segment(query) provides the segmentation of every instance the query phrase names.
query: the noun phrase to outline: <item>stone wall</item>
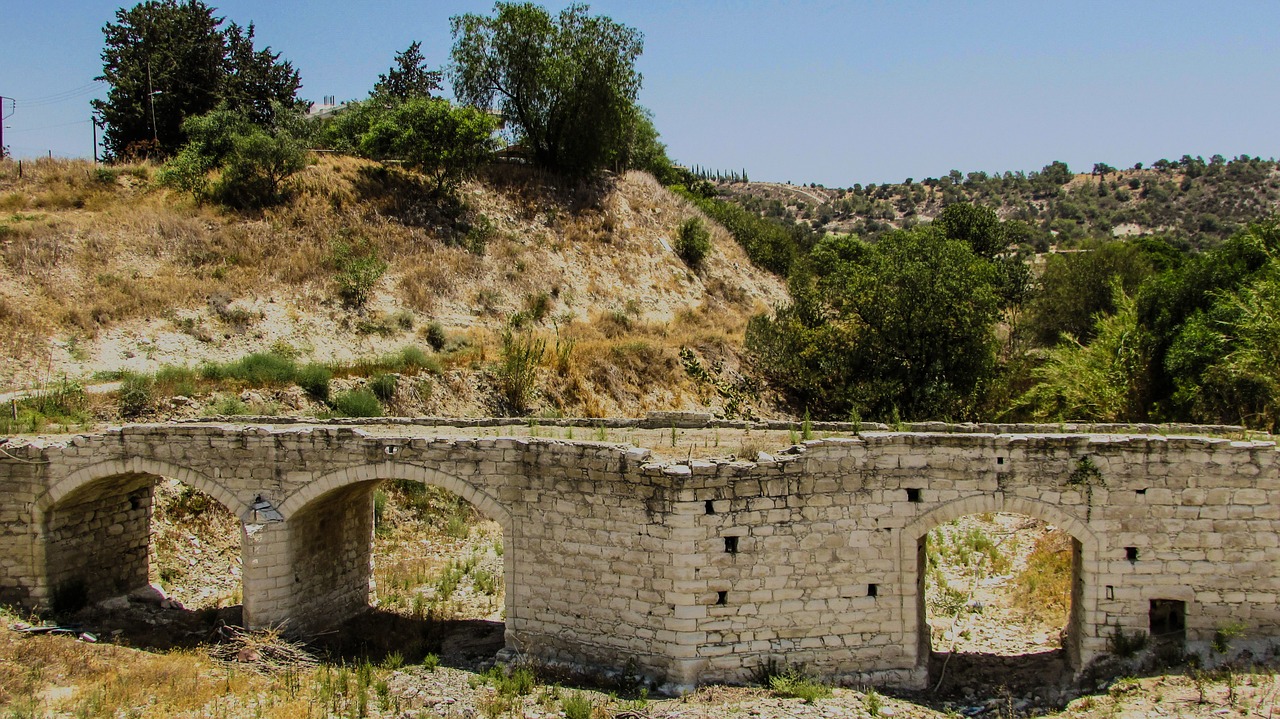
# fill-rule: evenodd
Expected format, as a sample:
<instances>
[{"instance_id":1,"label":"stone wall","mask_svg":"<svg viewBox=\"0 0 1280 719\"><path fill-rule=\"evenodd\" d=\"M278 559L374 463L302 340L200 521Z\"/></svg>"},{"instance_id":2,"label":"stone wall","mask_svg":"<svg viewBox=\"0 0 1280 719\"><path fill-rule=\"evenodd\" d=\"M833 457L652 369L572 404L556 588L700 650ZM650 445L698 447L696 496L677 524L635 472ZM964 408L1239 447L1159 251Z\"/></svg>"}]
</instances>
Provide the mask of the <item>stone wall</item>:
<instances>
[{"instance_id":1,"label":"stone wall","mask_svg":"<svg viewBox=\"0 0 1280 719\"><path fill-rule=\"evenodd\" d=\"M1077 667L1106 652L1109 636L1151 630L1154 605L1182 608L1188 647L1204 649L1216 630L1237 621L1258 646L1280 637L1280 568L1272 557L1280 531L1280 480L1274 443L1186 437L1057 434L883 433L808 442L760 463L725 461L651 462L649 451L610 444L541 439L425 437L414 427L383 427L375 434L347 427L295 426L286 428L181 425L135 427L66 439L6 444L0 474L0 600L46 606L54 583L82 574L98 596L146 581L136 551L149 523L149 483L157 476L173 477L216 497L244 522L244 609L249 624L313 629L363 608L370 591L371 492L380 480L399 479L441 486L469 501L504 528L507 650L535 658L597 667L633 666L677 685L716 680L741 681L771 661L797 662L830 677L921 686L926 676L928 627L923 625L921 541L931 528L967 514L1004 511L1034 516L1068 531L1076 545L1073 611L1067 648Z\"/></svg>"},{"instance_id":2,"label":"stone wall","mask_svg":"<svg viewBox=\"0 0 1280 719\"><path fill-rule=\"evenodd\" d=\"M153 493L153 479L145 475L121 475L88 485L70 494L47 515L46 539L47 583L52 603L65 605L83 601L96 602L148 585L150 525Z\"/></svg>"}]
</instances>

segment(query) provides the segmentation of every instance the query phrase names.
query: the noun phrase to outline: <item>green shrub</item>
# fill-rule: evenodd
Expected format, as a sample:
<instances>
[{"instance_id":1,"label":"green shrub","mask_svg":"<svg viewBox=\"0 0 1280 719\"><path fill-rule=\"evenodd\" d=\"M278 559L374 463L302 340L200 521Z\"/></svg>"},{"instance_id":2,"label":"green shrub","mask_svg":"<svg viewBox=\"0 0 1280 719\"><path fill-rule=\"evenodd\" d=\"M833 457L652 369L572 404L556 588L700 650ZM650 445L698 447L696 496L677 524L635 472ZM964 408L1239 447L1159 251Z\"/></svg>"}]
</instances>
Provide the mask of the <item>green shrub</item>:
<instances>
[{"instance_id":1,"label":"green shrub","mask_svg":"<svg viewBox=\"0 0 1280 719\"><path fill-rule=\"evenodd\" d=\"M545 340L528 335L518 337L508 330L504 334L500 360L497 370L499 387L510 411L517 414L523 414L528 410L537 390L537 380L536 371L545 353L546 344Z\"/></svg>"},{"instance_id":2,"label":"green shrub","mask_svg":"<svg viewBox=\"0 0 1280 719\"><path fill-rule=\"evenodd\" d=\"M346 307L356 309L363 307L368 301L375 286L387 268L387 263L378 258L375 249L362 239L353 244L341 241L337 242L332 247L329 262L335 272L335 281L338 286L338 296Z\"/></svg>"},{"instance_id":3,"label":"green shrub","mask_svg":"<svg viewBox=\"0 0 1280 719\"><path fill-rule=\"evenodd\" d=\"M377 397L367 389L357 389L338 395L332 402L333 407L339 414L349 417L377 417L382 416L382 407Z\"/></svg>"},{"instance_id":4,"label":"green shrub","mask_svg":"<svg viewBox=\"0 0 1280 719\"><path fill-rule=\"evenodd\" d=\"M711 250L710 234L701 219L694 217L686 220L679 226L676 241L676 252L686 264L695 269L701 266L702 262Z\"/></svg>"},{"instance_id":5,"label":"green shrub","mask_svg":"<svg viewBox=\"0 0 1280 719\"><path fill-rule=\"evenodd\" d=\"M417 347L407 346L400 350L401 370L418 370L429 367L433 361L426 353Z\"/></svg>"},{"instance_id":6,"label":"green shrub","mask_svg":"<svg viewBox=\"0 0 1280 719\"><path fill-rule=\"evenodd\" d=\"M392 374L381 374L369 383L369 388L378 399L383 402L387 402L392 399L396 391L398 379L396 375Z\"/></svg>"},{"instance_id":7,"label":"green shrub","mask_svg":"<svg viewBox=\"0 0 1280 719\"><path fill-rule=\"evenodd\" d=\"M432 321L427 325L423 331L423 337L435 352L441 351L446 345L448 341L448 337L442 325L437 321Z\"/></svg>"},{"instance_id":8,"label":"green shrub","mask_svg":"<svg viewBox=\"0 0 1280 719\"><path fill-rule=\"evenodd\" d=\"M565 719L591 719L596 705L582 692L575 692L563 700L562 707Z\"/></svg>"},{"instance_id":9,"label":"green shrub","mask_svg":"<svg viewBox=\"0 0 1280 719\"><path fill-rule=\"evenodd\" d=\"M778 696L784 698L800 698L806 703L812 703L817 699L831 696L832 692L831 687L815 679L809 677L795 668L790 668L784 672L770 677L769 688Z\"/></svg>"},{"instance_id":10,"label":"green shrub","mask_svg":"<svg viewBox=\"0 0 1280 719\"><path fill-rule=\"evenodd\" d=\"M330 382L333 375L328 368L320 364L312 363L301 368L297 373L296 382L311 397L322 402L327 402L330 395Z\"/></svg>"},{"instance_id":11,"label":"green shrub","mask_svg":"<svg viewBox=\"0 0 1280 719\"><path fill-rule=\"evenodd\" d=\"M297 374L297 365L292 359L267 352L265 353L253 353L229 365L227 369L228 376L256 387L289 385L294 382Z\"/></svg>"},{"instance_id":12,"label":"green shrub","mask_svg":"<svg viewBox=\"0 0 1280 719\"><path fill-rule=\"evenodd\" d=\"M130 374L123 378L118 397L120 416L127 418L135 418L141 416L150 407L153 397L154 382L149 376Z\"/></svg>"},{"instance_id":13,"label":"green shrub","mask_svg":"<svg viewBox=\"0 0 1280 719\"><path fill-rule=\"evenodd\" d=\"M248 405L236 397L228 395L220 398L213 404L208 407L206 411L209 415L216 416L237 416L249 414L249 409Z\"/></svg>"}]
</instances>

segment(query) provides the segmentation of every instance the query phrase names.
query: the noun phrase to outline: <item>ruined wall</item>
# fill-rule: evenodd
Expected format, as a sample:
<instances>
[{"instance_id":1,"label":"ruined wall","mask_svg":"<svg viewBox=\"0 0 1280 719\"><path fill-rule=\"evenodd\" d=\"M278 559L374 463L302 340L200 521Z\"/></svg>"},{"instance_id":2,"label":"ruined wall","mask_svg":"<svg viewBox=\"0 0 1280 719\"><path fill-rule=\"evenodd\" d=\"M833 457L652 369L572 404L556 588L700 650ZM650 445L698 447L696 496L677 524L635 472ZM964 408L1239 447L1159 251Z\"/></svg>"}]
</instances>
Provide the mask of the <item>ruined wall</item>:
<instances>
[{"instance_id":1,"label":"ruined wall","mask_svg":"<svg viewBox=\"0 0 1280 719\"><path fill-rule=\"evenodd\" d=\"M144 475L124 475L100 480L81 488L64 499L47 516L46 539L47 585L52 603L74 610L86 602L91 603L123 594L148 584L150 524L154 478Z\"/></svg>"},{"instance_id":2,"label":"ruined wall","mask_svg":"<svg viewBox=\"0 0 1280 719\"><path fill-rule=\"evenodd\" d=\"M689 672L702 679L742 681L771 659L805 664L812 670L850 680L922 685L927 661L922 605L920 539L936 525L969 514L1003 511L1034 516L1068 531L1079 544L1069 651L1079 665L1103 653L1115 629L1130 633L1149 631L1152 600L1184 600L1188 648L1202 650L1225 622L1242 621L1246 637L1280 637L1280 616L1276 603L1280 569L1265 557L1277 545L1280 487L1274 443L1152 437L971 435L872 435L860 439L813 442L775 463L695 463L679 490L669 521L689 541L690 553L675 561L682 568L676 599L702 663ZM668 469L652 465L645 471L654 476Z\"/></svg>"},{"instance_id":3,"label":"ruined wall","mask_svg":"<svg viewBox=\"0 0 1280 719\"><path fill-rule=\"evenodd\" d=\"M287 521L290 558L287 566L291 571L293 605L289 612L292 628L330 626L357 613L368 606L372 578L373 494L375 483L366 482L337 489L310 503Z\"/></svg>"},{"instance_id":4,"label":"ruined wall","mask_svg":"<svg viewBox=\"0 0 1280 719\"><path fill-rule=\"evenodd\" d=\"M617 669L628 664L682 686L712 680L742 680L771 660L799 663L834 678L921 685L928 654L921 609L920 540L933 527L966 514L1003 511L1032 515L1066 530L1079 543L1070 651L1081 664L1104 652L1112 633L1150 630L1154 599L1181 602L1190 648L1202 648L1219 628L1236 621L1258 642L1280 637L1280 568L1272 557L1280 534L1280 474L1274 443L1157 436L879 433L809 442L766 462L650 462L648 451L613 445L544 439L465 439L416 436L413 428L382 428L377 434L336 427L276 428L186 425L138 427L5 449L23 461L0 460L0 592L11 601L47 604L51 577L106 564L93 548L124 559L120 573L104 570L91 581L106 588L145 580L128 551L143 537L150 507L129 501L142 475L172 477L213 495L244 521L244 614L251 625L319 626L359 609L368 599L371 490L380 480L399 479L433 484L458 494L504 528L507 650L543 660Z\"/></svg>"}]
</instances>

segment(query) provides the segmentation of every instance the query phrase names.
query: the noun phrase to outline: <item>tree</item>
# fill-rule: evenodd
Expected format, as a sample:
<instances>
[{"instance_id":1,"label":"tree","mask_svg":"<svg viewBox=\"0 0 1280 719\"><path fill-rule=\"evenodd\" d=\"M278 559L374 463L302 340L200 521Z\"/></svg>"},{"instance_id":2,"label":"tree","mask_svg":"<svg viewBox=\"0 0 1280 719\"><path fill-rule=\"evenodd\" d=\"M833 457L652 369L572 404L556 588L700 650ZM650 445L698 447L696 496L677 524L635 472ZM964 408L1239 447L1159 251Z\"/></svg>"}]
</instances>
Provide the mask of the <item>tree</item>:
<instances>
[{"instance_id":1,"label":"tree","mask_svg":"<svg viewBox=\"0 0 1280 719\"><path fill-rule=\"evenodd\" d=\"M1008 242L999 219L995 211L989 207L964 202L948 205L940 214L934 224L950 239L965 241L978 255L991 259L1008 247Z\"/></svg>"},{"instance_id":2,"label":"tree","mask_svg":"<svg viewBox=\"0 0 1280 719\"><path fill-rule=\"evenodd\" d=\"M205 114L224 103L232 110L243 110L256 122L267 121L273 103L292 106L301 80L290 64L268 50L254 51L252 24L246 30L234 24L222 31L223 18L214 17L214 9L197 0L148 0L127 10L122 8L115 13L116 22L104 25L103 74L98 79L107 81L111 86L106 99L91 102L98 118L105 126L103 141L108 158L173 154L186 140L182 127L186 118Z\"/></svg>"},{"instance_id":3,"label":"tree","mask_svg":"<svg viewBox=\"0 0 1280 719\"><path fill-rule=\"evenodd\" d=\"M275 120L278 110L303 109L295 94L301 85L299 75L289 61L280 61L280 53L272 53L269 47L256 51L252 42L256 31L252 22L245 29L232 22L225 32L227 51L227 68L221 100L228 107L244 111L251 122L265 126Z\"/></svg>"},{"instance_id":4,"label":"tree","mask_svg":"<svg viewBox=\"0 0 1280 719\"><path fill-rule=\"evenodd\" d=\"M426 61L420 51L421 43L415 40L405 51L396 54L394 60L395 64L385 74L381 74L378 81L371 92L371 96L396 101L402 101L420 97L432 97L432 92L440 89L441 72L428 70Z\"/></svg>"},{"instance_id":5,"label":"tree","mask_svg":"<svg viewBox=\"0 0 1280 719\"><path fill-rule=\"evenodd\" d=\"M586 5L572 4L554 18L544 9L534 5L497 2L494 17L468 14L452 17L454 90L460 101L486 109L496 105L513 127L518 141L527 145L538 165L572 174L587 174L610 165L623 149L641 78L634 65L643 48L641 33L603 16L590 16Z\"/></svg>"},{"instance_id":6,"label":"tree","mask_svg":"<svg viewBox=\"0 0 1280 719\"><path fill-rule=\"evenodd\" d=\"M284 180L305 166L305 151L298 137L298 131L287 122L288 115L278 106L273 112L279 122L269 128L253 122L246 111L222 109L186 119L183 130L190 140L163 168L160 179L166 184L192 193L201 200L211 200L236 209L254 209L276 204L284 199Z\"/></svg>"},{"instance_id":7,"label":"tree","mask_svg":"<svg viewBox=\"0 0 1280 719\"><path fill-rule=\"evenodd\" d=\"M947 238L937 227L924 226L889 233L872 246L851 236L828 235L813 248L808 265L790 279L793 304L779 309L773 317L754 317L747 329L747 347L774 381L790 391L802 403L828 416L841 416L854 409L863 417L888 419L896 411L909 418L961 418L973 415L981 389L995 370L995 322L998 315L997 272L992 262L974 253L966 242Z\"/></svg>"},{"instance_id":8,"label":"tree","mask_svg":"<svg viewBox=\"0 0 1280 719\"><path fill-rule=\"evenodd\" d=\"M437 191L448 191L465 175L489 157L494 149L492 135L496 125L495 119L489 114L471 107L454 107L446 100L420 96L395 105L374 116L368 128L359 138L358 147L360 154L375 159L396 159L431 176L435 182Z\"/></svg>"}]
</instances>

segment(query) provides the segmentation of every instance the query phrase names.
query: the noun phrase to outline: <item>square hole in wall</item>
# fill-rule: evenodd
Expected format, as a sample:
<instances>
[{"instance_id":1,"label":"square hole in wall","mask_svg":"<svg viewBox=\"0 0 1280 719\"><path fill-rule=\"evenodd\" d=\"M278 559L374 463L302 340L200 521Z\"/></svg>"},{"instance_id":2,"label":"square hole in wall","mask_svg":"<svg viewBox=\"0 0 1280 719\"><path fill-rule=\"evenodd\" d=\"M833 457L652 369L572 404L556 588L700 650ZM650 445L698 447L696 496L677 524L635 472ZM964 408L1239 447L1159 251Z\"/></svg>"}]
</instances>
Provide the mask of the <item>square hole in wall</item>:
<instances>
[{"instance_id":1,"label":"square hole in wall","mask_svg":"<svg viewBox=\"0 0 1280 719\"><path fill-rule=\"evenodd\" d=\"M1135 490L1135 494L1141 496L1147 495L1146 494L1147 490L1145 488L1141 489Z\"/></svg>"},{"instance_id":2,"label":"square hole in wall","mask_svg":"<svg viewBox=\"0 0 1280 719\"><path fill-rule=\"evenodd\" d=\"M705 514L710 515L715 514L713 500L705 500Z\"/></svg>"},{"instance_id":3,"label":"square hole in wall","mask_svg":"<svg viewBox=\"0 0 1280 719\"><path fill-rule=\"evenodd\" d=\"M918 488L907 488L906 490L908 502L917 503L921 502L921 490Z\"/></svg>"},{"instance_id":4,"label":"square hole in wall","mask_svg":"<svg viewBox=\"0 0 1280 719\"><path fill-rule=\"evenodd\" d=\"M878 597L878 584L872 583L868 584L867 593L868 597Z\"/></svg>"},{"instance_id":5,"label":"square hole in wall","mask_svg":"<svg viewBox=\"0 0 1280 719\"><path fill-rule=\"evenodd\" d=\"M1149 631L1151 636L1156 642L1163 643L1171 642L1179 645L1185 642L1186 620L1186 601L1163 599L1151 599L1149 613Z\"/></svg>"},{"instance_id":6,"label":"square hole in wall","mask_svg":"<svg viewBox=\"0 0 1280 719\"><path fill-rule=\"evenodd\" d=\"M1114 600L1114 585L1107 585L1105 588L1105 596L1107 600Z\"/></svg>"},{"instance_id":7,"label":"square hole in wall","mask_svg":"<svg viewBox=\"0 0 1280 719\"><path fill-rule=\"evenodd\" d=\"M1130 546L1125 548L1126 559L1131 562L1135 562L1138 560L1139 556L1138 548Z\"/></svg>"},{"instance_id":8,"label":"square hole in wall","mask_svg":"<svg viewBox=\"0 0 1280 719\"><path fill-rule=\"evenodd\" d=\"M1005 457L999 456L995 459L997 459L997 465L1004 465L1005 461Z\"/></svg>"},{"instance_id":9,"label":"square hole in wall","mask_svg":"<svg viewBox=\"0 0 1280 719\"><path fill-rule=\"evenodd\" d=\"M727 601L728 591L718 591L717 596L716 605L727 605Z\"/></svg>"},{"instance_id":10,"label":"square hole in wall","mask_svg":"<svg viewBox=\"0 0 1280 719\"><path fill-rule=\"evenodd\" d=\"M724 540L725 553L737 554L739 550L739 537L735 536L726 536Z\"/></svg>"}]
</instances>

